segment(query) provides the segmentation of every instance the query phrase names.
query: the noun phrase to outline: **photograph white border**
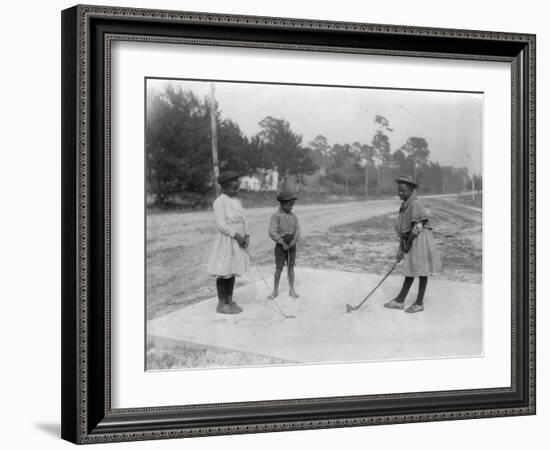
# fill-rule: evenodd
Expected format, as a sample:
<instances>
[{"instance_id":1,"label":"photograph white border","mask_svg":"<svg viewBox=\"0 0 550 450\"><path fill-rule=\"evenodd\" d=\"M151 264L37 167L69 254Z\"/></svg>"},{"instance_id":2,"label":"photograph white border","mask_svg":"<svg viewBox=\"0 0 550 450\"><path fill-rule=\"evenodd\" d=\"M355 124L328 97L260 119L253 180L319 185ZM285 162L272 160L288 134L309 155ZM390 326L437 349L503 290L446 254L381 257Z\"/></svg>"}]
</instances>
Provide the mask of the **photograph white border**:
<instances>
[{"instance_id":1,"label":"photograph white border","mask_svg":"<svg viewBox=\"0 0 550 450\"><path fill-rule=\"evenodd\" d=\"M285 399L503 387L511 386L511 223L510 219L511 203L511 68L509 63L367 55L127 42L115 42L111 48L112 71L112 128L111 165L112 223L111 400L113 408L124 408ZM145 281L144 276L144 81L145 77L199 78L246 81L476 91L484 92L484 204L483 217L484 239L483 257L484 301L484 358L468 358L228 369L158 372L144 372Z\"/></svg>"}]
</instances>

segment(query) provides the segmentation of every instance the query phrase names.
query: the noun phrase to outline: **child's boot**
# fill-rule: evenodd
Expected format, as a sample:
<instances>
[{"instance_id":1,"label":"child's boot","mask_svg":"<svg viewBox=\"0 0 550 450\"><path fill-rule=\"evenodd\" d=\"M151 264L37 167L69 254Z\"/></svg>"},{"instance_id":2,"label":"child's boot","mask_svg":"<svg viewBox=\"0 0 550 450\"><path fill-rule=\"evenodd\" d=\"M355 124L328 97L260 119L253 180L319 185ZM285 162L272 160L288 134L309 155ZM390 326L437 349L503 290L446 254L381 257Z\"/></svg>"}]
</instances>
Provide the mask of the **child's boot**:
<instances>
[{"instance_id":1,"label":"child's boot","mask_svg":"<svg viewBox=\"0 0 550 450\"><path fill-rule=\"evenodd\" d=\"M236 306L232 306L230 299L230 280L219 278L217 280L218 302L216 309L216 313L227 314L234 314L238 313L242 311L242 309L233 303Z\"/></svg>"},{"instance_id":2,"label":"child's boot","mask_svg":"<svg viewBox=\"0 0 550 450\"><path fill-rule=\"evenodd\" d=\"M222 313L224 309L226 293L225 290L225 281L221 278L217 278L216 281L216 286L218 299L218 303L216 308L216 312L218 313Z\"/></svg>"},{"instance_id":3,"label":"child's boot","mask_svg":"<svg viewBox=\"0 0 550 450\"><path fill-rule=\"evenodd\" d=\"M228 299L224 299L223 301L219 301L216 310L217 313L228 314L237 314L241 312L243 310L239 306L234 303L233 304L229 303Z\"/></svg>"},{"instance_id":4,"label":"child's boot","mask_svg":"<svg viewBox=\"0 0 550 450\"><path fill-rule=\"evenodd\" d=\"M233 294L235 283L235 277L231 277L227 282L227 303L229 304L230 308L231 314L237 314L244 310L233 301Z\"/></svg>"},{"instance_id":5,"label":"child's boot","mask_svg":"<svg viewBox=\"0 0 550 450\"><path fill-rule=\"evenodd\" d=\"M225 301L225 299L218 299L218 303L216 308L216 312L219 313L228 313L228 306Z\"/></svg>"},{"instance_id":6,"label":"child's boot","mask_svg":"<svg viewBox=\"0 0 550 450\"><path fill-rule=\"evenodd\" d=\"M233 301L232 296L229 296L228 299L228 303L230 307L233 312L231 313L239 313L243 311L242 307L240 307L237 303Z\"/></svg>"}]
</instances>

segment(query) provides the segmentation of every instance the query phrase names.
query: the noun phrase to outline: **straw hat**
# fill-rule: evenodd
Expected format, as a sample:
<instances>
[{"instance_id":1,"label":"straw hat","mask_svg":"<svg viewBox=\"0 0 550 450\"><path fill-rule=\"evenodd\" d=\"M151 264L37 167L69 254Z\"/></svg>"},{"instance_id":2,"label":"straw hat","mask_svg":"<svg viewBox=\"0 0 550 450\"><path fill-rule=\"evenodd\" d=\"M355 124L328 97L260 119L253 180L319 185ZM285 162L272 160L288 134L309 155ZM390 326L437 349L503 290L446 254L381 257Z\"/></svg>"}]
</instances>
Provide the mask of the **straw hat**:
<instances>
[{"instance_id":1,"label":"straw hat","mask_svg":"<svg viewBox=\"0 0 550 450\"><path fill-rule=\"evenodd\" d=\"M217 178L217 182L221 185L222 185L229 181L233 179L239 178L240 176L237 172L229 170L221 173Z\"/></svg>"},{"instance_id":2,"label":"straw hat","mask_svg":"<svg viewBox=\"0 0 550 450\"><path fill-rule=\"evenodd\" d=\"M296 200L297 198L297 196L291 191L286 190L288 191L283 191L278 194L277 199L279 202L292 200Z\"/></svg>"},{"instance_id":3,"label":"straw hat","mask_svg":"<svg viewBox=\"0 0 550 450\"><path fill-rule=\"evenodd\" d=\"M402 183L407 184L415 188L418 186L418 185L412 176L404 174L400 174L398 178L394 180L397 183Z\"/></svg>"}]
</instances>

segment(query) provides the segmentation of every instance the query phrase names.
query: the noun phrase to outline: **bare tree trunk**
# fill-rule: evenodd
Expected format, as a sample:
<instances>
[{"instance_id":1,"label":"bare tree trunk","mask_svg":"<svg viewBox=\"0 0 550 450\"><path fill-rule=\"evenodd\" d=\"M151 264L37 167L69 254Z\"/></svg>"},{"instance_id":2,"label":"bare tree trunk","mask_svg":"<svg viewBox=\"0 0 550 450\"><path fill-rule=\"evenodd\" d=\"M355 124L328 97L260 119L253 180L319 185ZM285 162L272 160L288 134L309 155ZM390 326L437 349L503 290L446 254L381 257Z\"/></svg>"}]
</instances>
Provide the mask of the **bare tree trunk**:
<instances>
[{"instance_id":1,"label":"bare tree trunk","mask_svg":"<svg viewBox=\"0 0 550 450\"><path fill-rule=\"evenodd\" d=\"M364 190L365 200L368 200L368 167L369 169L368 163L365 167L365 188Z\"/></svg>"},{"instance_id":2,"label":"bare tree trunk","mask_svg":"<svg viewBox=\"0 0 550 450\"><path fill-rule=\"evenodd\" d=\"M279 190L282 191L286 190L287 182L287 178L286 173L282 173L279 177Z\"/></svg>"}]
</instances>

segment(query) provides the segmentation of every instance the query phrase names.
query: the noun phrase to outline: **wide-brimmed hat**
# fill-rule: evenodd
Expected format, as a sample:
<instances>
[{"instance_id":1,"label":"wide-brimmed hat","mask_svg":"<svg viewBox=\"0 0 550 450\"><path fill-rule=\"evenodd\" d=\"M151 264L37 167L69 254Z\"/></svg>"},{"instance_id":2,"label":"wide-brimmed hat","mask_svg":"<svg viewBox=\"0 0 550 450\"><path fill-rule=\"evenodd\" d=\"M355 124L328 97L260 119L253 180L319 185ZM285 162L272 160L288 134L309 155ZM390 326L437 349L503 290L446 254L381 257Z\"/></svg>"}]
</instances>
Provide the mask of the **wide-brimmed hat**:
<instances>
[{"instance_id":1,"label":"wide-brimmed hat","mask_svg":"<svg viewBox=\"0 0 550 450\"><path fill-rule=\"evenodd\" d=\"M394 180L397 183L402 183L407 184L415 188L418 186L418 185L412 176L404 174L400 174L398 178Z\"/></svg>"},{"instance_id":2,"label":"wide-brimmed hat","mask_svg":"<svg viewBox=\"0 0 550 450\"><path fill-rule=\"evenodd\" d=\"M279 202L292 200L296 200L298 198L297 197L292 191L286 190L287 191L283 191L278 194L277 199Z\"/></svg>"},{"instance_id":3,"label":"wide-brimmed hat","mask_svg":"<svg viewBox=\"0 0 550 450\"><path fill-rule=\"evenodd\" d=\"M233 179L239 178L240 176L237 172L229 170L221 173L217 178L217 182L221 185L222 185L229 181Z\"/></svg>"}]
</instances>

